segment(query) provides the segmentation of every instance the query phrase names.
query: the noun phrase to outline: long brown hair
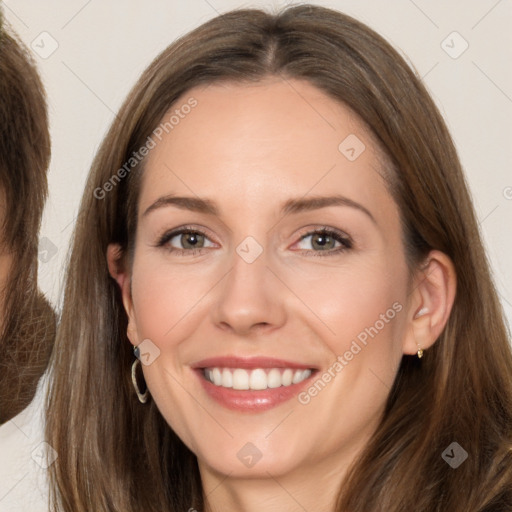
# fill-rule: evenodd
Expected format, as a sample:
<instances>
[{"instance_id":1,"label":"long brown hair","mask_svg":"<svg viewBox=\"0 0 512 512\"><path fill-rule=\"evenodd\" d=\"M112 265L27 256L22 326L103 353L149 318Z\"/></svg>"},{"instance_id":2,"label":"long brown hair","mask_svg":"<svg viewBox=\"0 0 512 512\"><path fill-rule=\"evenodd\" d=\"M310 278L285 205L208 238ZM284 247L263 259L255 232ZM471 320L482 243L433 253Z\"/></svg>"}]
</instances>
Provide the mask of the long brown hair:
<instances>
[{"instance_id":1,"label":"long brown hair","mask_svg":"<svg viewBox=\"0 0 512 512\"><path fill-rule=\"evenodd\" d=\"M5 219L0 228L0 245L2 250L10 253L12 260L6 285L0 292L5 296L0 333L0 423L7 421L28 405L34 396L39 379L47 367L55 336L55 315L51 306L37 288L38 249L38 236L47 190L47 172L50 160L50 140L45 93L34 62L29 52L4 21L0 9L0 190L5 209Z\"/></svg>"},{"instance_id":2,"label":"long brown hair","mask_svg":"<svg viewBox=\"0 0 512 512\"><path fill-rule=\"evenodd\" d=\"M497 511L512 507L512 358L502 311L490 275L473 209L456 151L441 115L417 76L385 40L361 23L336 11L304 5L287 8L276 15L249 9L230 12L209 21L171 45L155 59L136 84L113 123L93 163L81 205L68 272L62 317L53 364L53 381L48 400L47 440L60 455L51 470L52 496L56 509L68 512L99 511L161 511L204 510L204 503L196 457L169 428L153 402L141 407L134 394L129 377L133 354L126 335L127 322L118 287L107 270L106 254L108 243L120 243L126 255L133 243L139 180L144 162L127 171L126 163L145 143L169 108L192 87L222 80L241 83L256 82L269 75L306 80L356 112L374 134L387 158L391 174L389 186L401 212L409 262L413 267L433 248L444 252L452 259L457 273L458 290L449 320L441 336L418 365L410 356L404 356L378 430L342 482L336 512L405 511ZM440 456L455 441L469 453L468 459L454 471Z\"/></svg>"}]
</instances>

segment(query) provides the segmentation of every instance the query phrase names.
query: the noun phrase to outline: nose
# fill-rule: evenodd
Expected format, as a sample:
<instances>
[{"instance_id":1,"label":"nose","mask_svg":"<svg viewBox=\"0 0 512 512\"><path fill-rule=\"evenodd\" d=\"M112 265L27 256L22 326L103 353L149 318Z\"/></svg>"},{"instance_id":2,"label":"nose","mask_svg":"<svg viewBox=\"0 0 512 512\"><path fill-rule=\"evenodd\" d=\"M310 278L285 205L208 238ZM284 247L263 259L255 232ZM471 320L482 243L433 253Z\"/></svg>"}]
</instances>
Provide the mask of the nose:
<instances>
[{"instance_id":1,"label":"nose","mask_svg":"<svg viewBox=\"0 0 512 512\"><path fill-rule=\"evenodd\" d=\"M275 270L271 271L269 267L270 261L267 251L263 251L254 261L243 257L243 252L239 253L235 251L231 257L231 269L217 288L217 294L215 304L211 310L214 324L221 329L240 335L248 335L252 333L274 330L282 326L286 321L285 300L286 289L275 276Z\"/></svg>"}]
</instances>

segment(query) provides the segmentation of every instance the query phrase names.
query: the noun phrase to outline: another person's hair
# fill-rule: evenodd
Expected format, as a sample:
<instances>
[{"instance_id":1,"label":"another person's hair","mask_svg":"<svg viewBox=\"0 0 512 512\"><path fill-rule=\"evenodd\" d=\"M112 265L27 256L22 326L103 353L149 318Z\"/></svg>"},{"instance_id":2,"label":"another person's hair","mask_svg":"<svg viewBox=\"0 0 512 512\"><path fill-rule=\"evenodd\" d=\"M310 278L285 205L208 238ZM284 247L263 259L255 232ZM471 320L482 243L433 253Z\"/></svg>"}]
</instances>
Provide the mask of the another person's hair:
<instances>
[{"instance_id":1,"label":"another person's hair","mask_svg":"<svg viewBox=\"0 0 512 512\"><path fill-rule=\"evenodd\" d=\"M5 21L0 10L0 191L5 218L0 228L0 247L12 255L12 263L6 285L1 292L5 298L0 337L0 424L12 418L28 405L33 398L40 378L46 370L55 338L55 312L37 287L38 249L38 236L47 190L47 171L50 159L50 141L45 93L34 62L29 52Z\"/></svg>"},{"instance_id":2,"label":"another person's hair","mask_svg":"<svg viewBox=\"0 0 512 512\"><path fill-rule=\"evenodd\" d=\"M152 400L144 407L138 402L129 379L134 354L126 334L127 320L117 283L109 275L106 258L108 243L120 243L128 266L134 243L140 178L146 160L129 172L117 173L145 143L166 112L193 87L223 81L240 84L257 82L268 76L306 80L332 98L349 106L369 127L387 157L390 190L399 208L409 266L413 271L432 248L449 255L457 272L457 293L448 324L418 365L411 356L404 356L377 431L341 485L336 511L364 512L379 511L504 511L512 506L512 356L502 310L490 274L470 196L454 145L439 111L418 76L391 45L365 25L341 13L324 8L304 5L287 8L276 15L250 9L230 12L213 19L172 44L155 59L132 90L106 136L93 163L81 205L67 276L62 317L53 364L53 381L48 400L47 440L60 456L50 469L53 502L67 512L83 512L91 510L162 511L203 510L204 502L196 457L171 430ZM454 440L469 453L467 460L454 471L440 456Z\"/></svg>"}]
</instances>

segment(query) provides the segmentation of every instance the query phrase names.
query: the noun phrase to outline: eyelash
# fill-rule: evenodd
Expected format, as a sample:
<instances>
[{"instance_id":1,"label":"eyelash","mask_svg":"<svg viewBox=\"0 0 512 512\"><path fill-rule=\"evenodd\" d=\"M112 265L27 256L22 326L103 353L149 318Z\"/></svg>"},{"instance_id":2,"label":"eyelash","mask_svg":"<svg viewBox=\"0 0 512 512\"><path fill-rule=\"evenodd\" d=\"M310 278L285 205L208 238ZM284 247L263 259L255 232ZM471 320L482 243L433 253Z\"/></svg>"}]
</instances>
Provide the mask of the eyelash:
<instances>
[{"instance_id":1,"label":"eyelash","mask_svg":"<svg viewBox=\"0 0 512 512\"><path fill-rule=\"evenodd\" d=\"M343 233L328 227L323 228L307 232L300 236L299 242L310 236L317 234L325 235L332 238L341 244L339 248L323 251L307 250L303 250L306 254L316 256L324 257L337 255L353 248L353 243L350 237ZM178 235L187 234L199 234L208 238L207 234L200 229L194 228L190 226L186 226L164 233L157 242L156 247L163 247L173 238ZM167 247L166 250L176 255L183 256L194 256L200 253L203 248L193 249L180 249L172 247Z\"/></svg>"}]
</instances>

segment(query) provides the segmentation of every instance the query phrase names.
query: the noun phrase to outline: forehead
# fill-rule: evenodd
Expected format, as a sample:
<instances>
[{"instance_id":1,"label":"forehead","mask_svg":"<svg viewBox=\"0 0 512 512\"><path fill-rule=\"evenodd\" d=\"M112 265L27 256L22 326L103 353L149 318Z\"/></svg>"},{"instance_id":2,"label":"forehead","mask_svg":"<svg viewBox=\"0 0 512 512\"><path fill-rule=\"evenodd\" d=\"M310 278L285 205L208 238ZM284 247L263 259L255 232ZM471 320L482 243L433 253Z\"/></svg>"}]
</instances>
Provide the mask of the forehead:
<instances>
[{"instance_id":1,"label":"forehead","mask_svg":"<svg viewBox=\"0 0 512 512\"><path fill-rule=\"evenodd\" d=\"M191 89L181 97L163 117L161 127L167 122L167 129L149 154L143 178L140 200L141 210L163 193L193 194L224 199L232 204L238 201L246 207L261 208L292 196L303 196L307 194L342 193L358 201L376 204L377 216L380 205L390 200L382 174L381 154L365 124L345 105L335 100L306 81L273 78L254 84L221 83ZM193 108L183 108L192 101L196 103Z\"/></svg>"}]
</instances>

